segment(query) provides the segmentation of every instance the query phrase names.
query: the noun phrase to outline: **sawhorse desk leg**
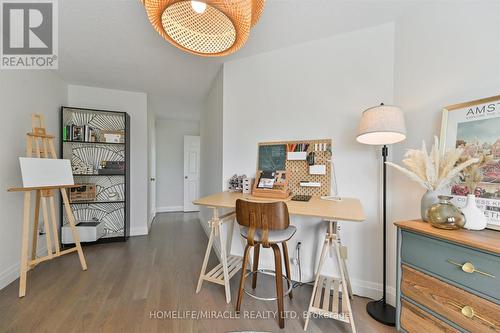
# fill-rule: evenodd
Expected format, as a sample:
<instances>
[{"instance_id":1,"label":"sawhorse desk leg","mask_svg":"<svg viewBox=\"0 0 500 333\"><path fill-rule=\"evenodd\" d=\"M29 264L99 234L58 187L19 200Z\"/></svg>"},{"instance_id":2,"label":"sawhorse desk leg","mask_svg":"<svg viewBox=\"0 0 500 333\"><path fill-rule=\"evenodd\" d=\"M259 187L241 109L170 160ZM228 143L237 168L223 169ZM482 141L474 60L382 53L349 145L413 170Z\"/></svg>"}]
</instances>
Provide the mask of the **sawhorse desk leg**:
<instances>
[{"instance_id":1,"label":"sawhorse desk leg","mask_svg":"<svg viewBox=\"0 0 500 333\"><path fill-rule=\"evenodd\" d=\"M209 221L210 229L210 235L197 286L196 293L200 292L204 280L222 285L225 287L226 302L231 303L230 283L230 279L240 270L242 262L242 258L238 256L227 255L230 254L235 213L232 212L219 216L217 208L213 208L213 218ZM220 249L220 264L217 265L207 273L207 267L210 254L216 238L218 238ZM230 221L230 222L226 243L225 245L221 233L221 226L225 221Z\"/></svg>"},{"instance_id":2,"label":"sawhorse desk leg","mask_svg":"<svg viewBox=\"0 0 500 333\"><path fill-rule=\"evenodd\" d=\"M304 328L306 331L312 313L317 314L350 324L352 333L356 333L351 304L352 294L352 290L347 271L346 258L347 260L347 249L341 245L337 232L337 222L333 221L329 221L327 234L322 249L313 289ZM336 258L340 274L340 278L333 278L320 275L326 258L327 253L333 254L333 250ZM338 294L341 290L341 295Z\"/></svg>"}]
</instances>

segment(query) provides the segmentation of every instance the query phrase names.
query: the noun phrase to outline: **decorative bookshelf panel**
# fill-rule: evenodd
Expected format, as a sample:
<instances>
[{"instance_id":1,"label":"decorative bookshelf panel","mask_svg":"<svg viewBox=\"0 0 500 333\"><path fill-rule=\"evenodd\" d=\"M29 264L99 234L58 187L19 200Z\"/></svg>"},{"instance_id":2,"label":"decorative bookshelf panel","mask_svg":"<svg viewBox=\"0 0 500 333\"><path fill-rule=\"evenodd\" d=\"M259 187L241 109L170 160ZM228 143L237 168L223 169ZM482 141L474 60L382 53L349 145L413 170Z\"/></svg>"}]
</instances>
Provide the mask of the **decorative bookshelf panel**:
<instances>
[{"instance_id":1,"label":"decorative bookshelf panel","mask_svg":"<svg viewBox=\"0 0 500 333\"><path fill-rule=\"evenodd\" d=\"M124 222L125 218L124 209L124 203L90 203L88 204L72 204L72 209L77 222L101 222L105 223L106 235L103 237L109 237L124 236ZM65 215L64 221L65 226L68 222L66 216Z\"/></svg>"},{"instance_id":2,"label":"decorative bookshelf panel","mask_svg":"<svg viewBox=\"0 0 500 333\"><path fill-rule=\"evenodd\" d=\"M105 130L110 131L125 131L125 117L119 113L94 110L87 110L83 113L81 109L73 108L65 108L66 111L63 116L63 125L73 125L82 126L87 125L93 127L100 138L101 132Z\"/></svg>"},{"instance_id":3,"label":"decorative bookshelf panel","mask_svg":"<svg viewBox=\"0 0 500 333\"><path fill-rule=\"evenodd\" d=\"M126 240L130 232L129 222L130 216L130 177L129 170L130 154L130 141L129 134L130 118L128 113L68 107L62 107L61 114L61 146L62 158L70 159L76 184L89 185L95 185L95 197L92 191L89 196L85 198L83 187L80 193L75 193L75 201L71 205L77 222L103 222L106 235L95 242L101 242L117 240ZM89 201L76 201L79 195ZM67 224L67 219L60 209L63 216L63 225Z\"/></svg>"},{"instance_id":4,"label":"decorative bookshelf panel","mask_svg":"<svg viewBox=\"0 0 500 333\"><path fill-rule=\"evenodd\" d=\"M117 201L123 201L125 198L125 188L124 177L122 176L75 176L75 183L80 184L96 184L96 202L106 202L114 200Z\"/></svg>"},{"instance_id":5,"label":"decorative bookshelf panel","mask_svg":"<svg viewBox=\"0 0 500 333\"><path fill-rule=\"evenodd\" d=\"M70 145L66 143L64 150L65 156L71 156L71 162L74 174L97 174L99 165L103 161L125 161L125 145L111 145L95 143L96 144L91 145L87 143L78 143L74 142Z\"/></svg>"}]
</instances>

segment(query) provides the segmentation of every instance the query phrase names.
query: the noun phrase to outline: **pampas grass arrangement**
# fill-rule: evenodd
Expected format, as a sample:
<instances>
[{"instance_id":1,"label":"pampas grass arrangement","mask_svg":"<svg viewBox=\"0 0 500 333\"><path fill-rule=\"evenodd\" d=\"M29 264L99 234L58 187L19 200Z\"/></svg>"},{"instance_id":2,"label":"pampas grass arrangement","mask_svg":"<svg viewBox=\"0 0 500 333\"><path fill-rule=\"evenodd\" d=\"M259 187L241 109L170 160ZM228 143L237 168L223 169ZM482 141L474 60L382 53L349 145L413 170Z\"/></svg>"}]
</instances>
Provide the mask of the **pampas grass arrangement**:
<instances>
[{"instance_id":1,"label":"pampas grass arrangement","mask_svg":"<svg viewBox=\"0 0 500 333\"><path fill-rule=\"evenodd\" d=\"M492 162L493 158L491 155L487 155L483 153L479 155L476 159L478 160L477 163L473 163L473 164L466 167L463 171L461 176L464 182L467 187L469 194L474 194L477 187L483 178L483 173L482 175L481 168ZM463 156L458 160L462 162L468 158Z\"/></svg>"},{"instance_id":2,"label":"pampas grass arrangement","mask_svg":"<svg viewBox=\"0 0 500 333\"><path fill-rule=\"evenodd\" d=\"M464 150L460 148L455 148L450 150L445 153L439 150L439 144L438 139L435 135L434 140L434 144L429 154L424 141L420 150L416 149L410 149L406 152L404 161L402 161L406 168L390 162L386 162L386 164L400 171L411 179L415 181L427 190L434 191L438 190L448 185L454 178L458 176L461 171L479 161L477 158L471 158L464 160L460 160Z\"/></svg>"}]
</instances>

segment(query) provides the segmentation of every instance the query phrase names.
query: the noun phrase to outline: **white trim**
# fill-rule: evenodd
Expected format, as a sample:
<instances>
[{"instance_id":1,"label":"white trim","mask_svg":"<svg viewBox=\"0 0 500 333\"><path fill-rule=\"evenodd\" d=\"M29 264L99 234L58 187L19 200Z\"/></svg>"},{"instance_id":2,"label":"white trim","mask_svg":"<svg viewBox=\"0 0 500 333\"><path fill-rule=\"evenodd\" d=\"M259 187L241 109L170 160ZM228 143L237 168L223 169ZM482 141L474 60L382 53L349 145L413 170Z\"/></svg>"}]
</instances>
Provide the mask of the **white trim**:
<instances>
[{"instance_id":1,"label":"white trim","mask_svg":"<svg viewBox=\"0 0 500 333\"><path fill-rule=\"evenodd\" d=\"M383 287L381 283L377 283L369 281L357 280L351 280L353 292L355 294L363 297L367 297L372 299L377 300L382 298ZM387 293L386 297L389 304L394 305L396 298L396 289L391 286L387 286Z\"/></svg>"},{"instance_id":2,"label":"white trim","mask_svg":"<svg viewBox=\"0 0 500 333\"><path fill-rule=\"evenodd\" d=\"M143 227L139 227L131 228L130 231L130 236L139 236L148 235L148 226L141 226Z\"/></svg>"},{"instance_id":3,"label":"white trim","mask_svg":"<svg viewBox=\"0 0 500 333\"><path fill-rule=\"evenodd\" d=\"M2 272L0 272L0 290L4 288L19 278L20 272L20 263L18 260L17 262L6 269ZM46 246L42 246L44 247L39 248L37 252L37 256L39 257L44 256L47 254L47 250Z\"/></svg>"},{"instance_id":4,"label":"white trim","mask_svg":"<svg viewBox=\"0 0 500 333\"><path fill-rule=\"evenodd\" d=\"M184 207L182 206L164 206L162 207L157 207L156 210L157 213L174 212L182 212L184 211Z\"/></svg>"}]
</instances>

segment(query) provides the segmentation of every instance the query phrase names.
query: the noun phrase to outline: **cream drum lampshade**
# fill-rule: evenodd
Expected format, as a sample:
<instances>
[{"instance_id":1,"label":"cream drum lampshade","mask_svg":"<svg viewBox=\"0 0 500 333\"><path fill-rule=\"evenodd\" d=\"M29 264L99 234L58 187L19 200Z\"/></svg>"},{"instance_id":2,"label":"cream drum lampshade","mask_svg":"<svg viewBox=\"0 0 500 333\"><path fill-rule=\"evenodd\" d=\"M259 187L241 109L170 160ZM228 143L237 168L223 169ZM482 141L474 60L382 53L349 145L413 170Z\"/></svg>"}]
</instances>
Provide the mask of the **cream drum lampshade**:
<instances>
[{"instance_id":1,"label":"cream drum lampshade","mask_svg":"<svg viewBox=\"0 0 500 333\"><path fill-rule=\"evenodd\" d=\"M406 129L404 117L402 110L396 106L382 104L382 105L370 108L363 112L359 125L357 141L364 144L375 145L384 145L397 143L404 140L406 137Z\"/></svg>"},{"instance_id":2,"label":"cream drum lampshade","mask_svg":"<svg viewBox=\"0 0 500 333\"><path fill-rule=\"evenodd\" d=\"M257 23L263 11L265 0L200 0L196 1L184 0L142 0L151 24L162 37L178 48L190 53L202 56L224 56L235 52L245 44L249 36L251 28Z\"/></svg>"}]
</instances>

